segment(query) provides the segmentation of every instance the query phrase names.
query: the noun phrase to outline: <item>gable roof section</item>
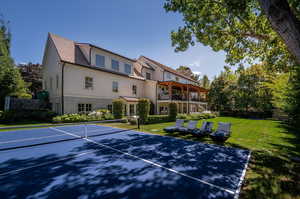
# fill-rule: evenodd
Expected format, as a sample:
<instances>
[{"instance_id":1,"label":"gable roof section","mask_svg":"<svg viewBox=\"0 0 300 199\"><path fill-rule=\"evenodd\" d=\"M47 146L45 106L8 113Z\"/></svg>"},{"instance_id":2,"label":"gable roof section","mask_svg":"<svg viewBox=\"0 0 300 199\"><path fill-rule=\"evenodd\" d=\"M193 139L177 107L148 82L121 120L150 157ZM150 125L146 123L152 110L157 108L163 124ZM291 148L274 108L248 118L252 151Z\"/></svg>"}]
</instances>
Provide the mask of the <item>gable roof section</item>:
<instances>
[{"instance_id":1,"label":"gable roof section","mask_svg":"<svg viewBox=\"0 0 300 199\"><path fill-rule=\"evenodd\" d=\"M89 60L88 60L90 56L90 48L92 47L100 49L107 52L134 62L136 62L136 60L128 58L118 54L102 48L86 43L78 43L51 33L49 33L49 37L53 42L55 46L59 56L60 60L67 63L74 64L86 67L93 69L101 70L102 71L115 74L129 77L144 80L144 78L138 73L134 70L133 71L133 75L129 75L114 71L103 68L99 68L91 65Z\"/></svg>"},{"instance_id":2,"label":"gable roof section","mask_svg":"<svg viewBox=\"0 0 300 199\"><path fill-rule=\"evenodd\" d=\"M187 76L180 73L172 68L162 64L154 60L144 56L140 56L151 62L160 67L164 70L174 74L183 78L187 79L196 83L198 83L198 82L191 78Z\"/></svg>"}]
</instances>

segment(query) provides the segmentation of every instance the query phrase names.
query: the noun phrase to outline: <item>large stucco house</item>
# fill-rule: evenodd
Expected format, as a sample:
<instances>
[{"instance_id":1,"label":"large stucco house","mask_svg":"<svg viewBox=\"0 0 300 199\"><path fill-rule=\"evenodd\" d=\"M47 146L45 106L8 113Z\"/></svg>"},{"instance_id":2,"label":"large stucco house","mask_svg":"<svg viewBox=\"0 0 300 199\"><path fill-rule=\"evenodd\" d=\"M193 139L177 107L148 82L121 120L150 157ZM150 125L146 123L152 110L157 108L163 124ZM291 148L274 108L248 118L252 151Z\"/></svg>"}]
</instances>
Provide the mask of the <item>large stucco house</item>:
<instances>
[{"instance_id":1,"label":"large stucco house","mask_svg":"<svg viewBox=\"0 0 300 199\"><path fill-rule=\"evenodd\" d=\"M43 88L49 92L49 97L53 110L60 114L70 113L87 112L102 108L112 109L112 99L121 98L126 102L126 115L132 115L136 114L136 105L139 98L146 98L150 99L154 106L154 114L167 114L168 110L168 103L175 102L180 113L186 113L197 112L207 107L205 102L207 90L198 86L196 81L186 76L179 73L175 70L145 56L141 56L137 59L132 59L88 43L79 43L50 33L47 38L42 65L43 65Z\"/></svg>"}]
</instances>

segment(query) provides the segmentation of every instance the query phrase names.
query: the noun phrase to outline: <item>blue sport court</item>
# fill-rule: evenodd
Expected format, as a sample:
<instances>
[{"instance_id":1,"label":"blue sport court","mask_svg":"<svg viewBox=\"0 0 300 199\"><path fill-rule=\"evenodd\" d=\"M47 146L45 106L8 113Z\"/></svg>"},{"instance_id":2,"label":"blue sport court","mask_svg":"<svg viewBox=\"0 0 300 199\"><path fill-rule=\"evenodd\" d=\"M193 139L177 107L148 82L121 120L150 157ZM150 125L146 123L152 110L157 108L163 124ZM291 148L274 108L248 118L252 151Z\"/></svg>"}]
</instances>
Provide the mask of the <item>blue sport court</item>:
<instances>
[{"instance_id":1,"label":"blue sport court","mask_svg":"<svg viewBox=\"0 0 300 199\"><path fill-rule=\"evenodd\" d=\"M227 199L238 198L239 193L250 156L250 152L246 150L196 142L164 136L143 133L132 130L124 130L115 128L89 124L90 125L75 125L0 132L0 193L1 199L8 198L95 198L135 198L140 199L147 198L189 198L214 199L218 198Z\"/></svg>"}]
</instances>

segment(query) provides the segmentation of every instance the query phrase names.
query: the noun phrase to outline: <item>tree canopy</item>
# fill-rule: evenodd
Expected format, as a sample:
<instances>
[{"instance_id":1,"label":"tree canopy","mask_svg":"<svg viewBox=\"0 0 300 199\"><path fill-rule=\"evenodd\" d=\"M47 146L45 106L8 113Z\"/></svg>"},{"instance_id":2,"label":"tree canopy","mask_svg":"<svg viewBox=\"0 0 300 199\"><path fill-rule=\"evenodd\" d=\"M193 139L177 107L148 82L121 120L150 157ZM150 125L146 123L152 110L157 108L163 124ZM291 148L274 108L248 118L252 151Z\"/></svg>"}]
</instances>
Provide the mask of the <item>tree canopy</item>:
<instances>
[{"instance_id":1,"label":"tree canopy","mask_svg":"<svg viewBox=\"0 0 300 199\"><path fill-rule=\"evenodd\" d=\"M171 35L172 43L176 51L185 51L190 45L194 45L196 41L209 46L215 51L222 50L226 52L226 62L232 64L245 63L252 64L256 61L267 63L269 67L282 71L286 71L295 65L295 54L289 52L291 44L286 42L279 33L279 30L275 29L270 22L271 18L274 14L274 9L267 13L263 12L262 5L259 0L170 0L166 0L165 7L166 11L179 12L183 15L184 26L179 27L177 31L172 31ZM295 23L299 23L300 13L300 1L294 0L290 0L285 4L286 0L280 0L276 1L266 0L266 2L270 2L270 7L275 3L282 5L289 6L288 14L293 14ZM299 37L293 38L295 43L299 42Z\"/></svg>"},{"instance_id":2,"label":"tree canopy","mask_svg":"<svg viewBox=\"0 0 300 199\"><path fill-rule=\"evenodd\" d=\"M23 97L30 97L27 90L26 85L21 76L18 69L15 67L14 62L10 55L10 47L11 35L7 27L7 23L4 22L4 20L0 20L0 109L2 109L4 105L4 98L9 95Z\"/></svg>"}]
</instances>

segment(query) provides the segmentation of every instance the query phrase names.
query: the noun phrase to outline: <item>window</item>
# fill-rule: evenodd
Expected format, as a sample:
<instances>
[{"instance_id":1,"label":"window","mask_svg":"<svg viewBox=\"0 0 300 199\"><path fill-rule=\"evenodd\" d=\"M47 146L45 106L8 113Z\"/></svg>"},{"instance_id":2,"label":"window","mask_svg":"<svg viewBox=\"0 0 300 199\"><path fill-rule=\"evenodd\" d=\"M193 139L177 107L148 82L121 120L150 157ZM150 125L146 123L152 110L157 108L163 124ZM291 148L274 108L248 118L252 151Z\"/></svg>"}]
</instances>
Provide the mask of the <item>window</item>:
<instances>
[{"instance_id":1,"label":"window","mask_svg":"<svg viewBox=\"0 0 300 199\"><path fill-rule=\"evenodd\" d=\"M171 79L171 74L170 73L166 73L166 75L167 79Z\"/></svg>"},{"instance_id":2,"label":"window","mask_svg":"<svg viewBox=\"0 0 300 199\"><path fill-rule=\"evenodd\" d=\"M112 59L111 65L112 63L112 69L118 71L119 71L119 62L117 61Z\"/></svg>"},{"instance_id":3,"label":"window","mask_svg":"<svg viewBox=\"0 0 300 199\"><path fill-rule=\"evenodd\" d=\"M91 112L92 108L92 104L78 104L78 112L80 113L84 113Z\"/></svg>"},{"instance_id":4,"label":"window","mask_svg":"<svg viewBox=\"0 0 300 199\"><path fill-rule=\"evenodd\" d=\"M50 90L54 89L53 88L53 80L51 76L50 78Z\"/></svg>"},{"instance_id":5,"label":"window","mask_svg":"<svg viewBox=\"0 0 300 199\"><path fill-rule=\"evenodd\" d=\"M125 73L130 74L131 74L131 70L132 66L129 64L125 64Z\"/></svg>"},{"instance_id":6,"label":"window","mask_svg":"<svg viewBox=\"0 0 300 199\"><path fill-rule=\"evenodd\" d=\"M96 66L101 67L105 67L105 57L101 55L97 54L96 55Z\"/></svg>"},{"instance_id":7,"label":"window","mask_svg":"<svg viewBox=\"0 0 300 199\"><path fill-rule=\"evenodd\" d=\"M146 79L151 80L151 73L146 72Z\"/></svg>"},{"instance_id":8,"label":"window","mask_svg":"<svg viewBox=\"0 0 300 199\"><path fill-rule=\"evenodd\" d=\"M85 89L93 89L93 78L91 77L85 77Z\"/></svg>"},{"instance_id":9,"label":"window","mask_svg":"<svg viewBox=\"0 0 300 199\"><path fill-rule=\"evenodd\" d=\"M134 85L132 87L132 94L135 95L137 94L137 87L138 86Z\"/></svg>"},{"instance_id":10,"label":"window","mask_svg":"<svg viewBox=\"0 0 300 199\"><path fill-rule=\"evenodd\" d=\"M179 81L179 77L175 77L175 80L178 81Z\"/></svg>"},{"instance_id":11,"label":"window","mask_svg":"<svg viewBox=\"0 0 300 199\"><path fill-rule=\"evenodd\" d=\"M59 86L59 77L60 76L56 75L56 87L58 90Z\"/></svg>"},{"instance_id":12,"label":"window","mask_svg":"<svg viewBox=\"0 0 300 199\"><path fill-rule=\"evenodd\" d=\"M92 105L90 104L85 104L85 112L91 112L92 109Z\"/></svg>"},{"instance_id":13,"label":"window","mask_svg":"<svg viewBox=\"0 0 300 199\"><path fill-rule=\"evenodd\" d=\"M118 82L114 81L112 83L112 91L114 92L118 92Z\"/></svg>"},{"instance_id":14,"label":"window","mask_svg":"<svg viewBox=\"0 0 300 199\"><path fill-rule=\"evenodd\" d=\"M135 110L135 105L134 104L130 104L129 107L129 113L130 115L134 115L135 113L134 108Z\"/></svg>"},{"instance_id":15,"label":"window","mask_svg":"<svg viewBox=\"0 0 300 199\"><path fill-rule=\"evenodd\" d=\"M80 113L84 112L85 108L85 105L83 104L78 104L78 112Z\"/></svg>"}]
</instances>

